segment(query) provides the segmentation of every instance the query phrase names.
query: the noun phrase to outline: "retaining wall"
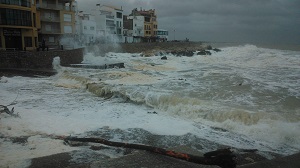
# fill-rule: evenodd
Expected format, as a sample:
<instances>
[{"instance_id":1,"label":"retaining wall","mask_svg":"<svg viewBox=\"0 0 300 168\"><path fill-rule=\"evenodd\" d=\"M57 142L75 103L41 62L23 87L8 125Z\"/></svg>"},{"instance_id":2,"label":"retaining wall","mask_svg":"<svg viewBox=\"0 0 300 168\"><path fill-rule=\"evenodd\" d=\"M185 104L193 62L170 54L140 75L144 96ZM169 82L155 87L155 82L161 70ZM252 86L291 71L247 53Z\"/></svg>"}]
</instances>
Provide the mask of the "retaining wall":
<instances>
[{"instance_id":1,"label":"retaining wall","mask_svg":"<svg viewBox=\"0 0 300 168\"><path fill-rule=\"evenodd\" d=\"M0 51L0 68L5 69L52 69L52 66L53 58L59 56L61 61L61 65L63 66L67 66L71 64L78 64L82 62L83 60L83 49L75 49L73 50L69 50L47 51Z\"/></svg>"},{"instance_id":2,"label":"retaining wall","mask_svg":"<svg viewBox=\"0 0 300 168\"><path fill-rule=\"evenodd\" d=\"M199 42L158 42L156 43L131 43L111 44L99 44L95 46L90 46L86 47L86 52L94 52L96 56L97 55L103 55L108 52L119 52L134 53L151 52L152 50L161 51L177 51L188 50L192 50L194 51L203 49L206 46Z\"/></svg>"}]
</instances>

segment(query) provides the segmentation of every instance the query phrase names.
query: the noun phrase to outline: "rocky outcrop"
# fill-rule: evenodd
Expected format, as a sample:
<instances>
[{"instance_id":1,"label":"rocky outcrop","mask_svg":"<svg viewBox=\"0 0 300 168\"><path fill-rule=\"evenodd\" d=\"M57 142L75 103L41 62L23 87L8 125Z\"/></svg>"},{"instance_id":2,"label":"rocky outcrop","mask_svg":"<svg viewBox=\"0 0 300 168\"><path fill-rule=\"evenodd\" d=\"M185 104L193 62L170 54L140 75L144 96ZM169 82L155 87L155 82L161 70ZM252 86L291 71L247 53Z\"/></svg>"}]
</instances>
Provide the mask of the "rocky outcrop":
<instances>
[{"instance_id":1,"label":"rocky outcrop","mask_svg":"<svg viewBox=\"0 0 300 168\"><path fill-rule=\"evenodd\" d=\"M211 55L211 52L206 50L202 50L198 52L197 55Z\"/></svg>"}]
</instances>

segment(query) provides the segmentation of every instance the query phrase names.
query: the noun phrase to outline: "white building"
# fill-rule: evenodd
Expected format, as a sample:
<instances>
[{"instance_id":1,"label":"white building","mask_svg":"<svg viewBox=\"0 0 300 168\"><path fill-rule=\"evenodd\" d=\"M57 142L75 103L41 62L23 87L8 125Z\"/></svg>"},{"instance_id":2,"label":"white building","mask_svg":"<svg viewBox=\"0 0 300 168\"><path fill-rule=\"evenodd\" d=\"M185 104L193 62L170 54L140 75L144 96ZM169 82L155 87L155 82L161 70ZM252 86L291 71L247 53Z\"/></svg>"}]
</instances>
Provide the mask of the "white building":
<instances>
[{"instance_id":1,"label":"white building","mask_svg":"<svg viewBox=\"0 0 300 168\"><path fill-rule=\"evenodd\" d=\"M79 12L77 17L76 28L76 33L81 44L82 45L88 45L93 43L96 42L97 33L96 32L96 23L95 18L93 15L89 14L84 14L83 12Z\"/></svg>"},{"instance_id":2,"label":"white building","mask_svg":"<svg viewBox=\"0 0 300 168\"><path fill-rule=\"evenodd\" d=\"M159 42L167 42L168 40L168 30L161 29L157 29L157 34Z\"/></svg>"},{"instance_id":3,"label":"white building","mask_svg":"<svg viewBox=\"0 0 300 168\"><path fill-rule=\"evenodd\" d=\"M113 7L104 5L99 5L98 3L98 8L95 13L96 29L97 36L99 41L102 42L122 42L123 40L123 11L124 10Z\"/></svg>"},{"instance_id":4,"label":"white building","mask_svg":"<svg viewBox=\"0 0 300 168\"><path fill-rule=\"evenodd\" d=\"M127 23L126 27L128 30L128 35L127 33L128 39L131 41L127 41L128 42L138 43L142 41L142 39L144 36L144 16L129 16L127 17L128 25ZM125 41L126 42L126 39Z\"/></svg>"}]
</instances>

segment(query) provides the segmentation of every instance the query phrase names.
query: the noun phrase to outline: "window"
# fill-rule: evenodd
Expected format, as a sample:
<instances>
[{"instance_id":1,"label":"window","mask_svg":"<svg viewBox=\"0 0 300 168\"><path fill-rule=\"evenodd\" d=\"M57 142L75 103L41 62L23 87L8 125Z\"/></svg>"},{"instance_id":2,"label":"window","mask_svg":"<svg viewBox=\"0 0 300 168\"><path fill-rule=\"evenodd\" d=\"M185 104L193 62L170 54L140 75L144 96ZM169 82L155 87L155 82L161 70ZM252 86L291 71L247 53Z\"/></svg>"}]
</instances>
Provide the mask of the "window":
<instances>
[{"instance_id":1,"label":"window","mask_svg":"<svg viewBox=\"0 0 300 168\"><path fill-rule=\"evenodd\" d=\"M0 35L0 48L2 48L2 40Z\"/></svg>"},{"instance_id":2,"label":"window","mask_svg":"<svg viewBox=\"0 0 300 168\"><path fill-rule=\"evenodd\" d=\"M35 0L32 0L32 5L34 5L35 4Z\"/></svg>"},{"instance_id":3,"label":"window","mask_svg":"<svg viewBox=\"0 0 300 168\"><path fill-rule=\"evenodd\" d=\"M38 42L37 37L33 38L35 39L35 46L36 48L38 44L37 40Z\"/></svg>"},{"instance_id":4,"label":"window","mask_svg":"<svg viewBox=\"0 0 300 168\"><path fill-rule=\"evenodd\" d=\"M1 0L1 2L0 0L1 4L16 5L20 6L29 7L31 6L30 1L30 0ZM32 0L33 1L35 0Z\"/></svg>"},{"instance_id":5,"label":"window","mask_svg":"<svg viewBox=\"0 0 300 168\"><path fill-rule=\"evenodd\" d=\"M120 12L115 13L117 14L117 18L122 18L122 13Z\"/></svg>"},{"instance_id":6,"label":"window","mask_svg":"<svg viewBox=\"0 0 300 168\"><path fill-rule=\"evenodd\" d=\"M26 47L32 47L33 46L32 43L32 37L24 37L25 48Z\"/></svg>"},{"instance_id":7,"label":"window","mask_svg":"<svg viewBox=\"0 0 300 168\"><path fill-rule=\"evenodd\" d=\"M0 25L8 25L25 26L32 26L32 20L31 13L30 11L26 11L11 9L0 8Z\"/></svg>"},{"instance_id":8,"label":"window","mask_svg":"<svg viewBox=\"0 0 300 168\"><path fill-rule=\"evenodd\" d=\"M35 28L36 26L36 15L37 14L33 13L33 24Z\"/></svg>"},{"instance_id":9,"label":"window","mask_svg":"<svg viewBox=\"0 0 300 168\"><path fill-rule=\"evenodd\" d=\"M94 27L90 27L90 30L94 30L95 28Z\"/></svg>"},{"instance_id":10,"label":"window","mask_svg":"<svg viewBox=\"0 0 300 168\"><path fill-rule=\"evenodd\" d=\"M67 22L71 22L72 20L72 15L70 14L64 14L64 21Z\"/></svg>"},{"instance_id":11,"label":"window","mask_svg":"<svg viewBox=\"0 0 300 168\"><path fill-rule=\"evenodd\" d=\"M49 37L48 41L54 43L54 37Z\"/></svg>"},{"instance_id":12,"label":"window","mask_svg":"<svg viewBox=\"0 0 300 168\"><path fill-rule=\"evenodd\" d=\"M51 25L45 25L46 32L47 31L51 31L52 29Z\"/></svg>"},{"instance_id":13,"label":"window","mask_svg":"<svg viewBox=\"0 0 300 168\"><path fill-rule=\"evenodd\" d=\"M87 28L88 27L84 26L84 30L87 30Z\"/></svg>"},{"instance_id":14,"label":"window","mask_svg":"<svg viewBox=\"0 0 300 168\"><path fill-rule=\"evenodd\" d=\"M107 27L108 26L114 27L115 26L114 21L110 20L107 20L106 23Z\"/></svg>"},{"instance_id":15,"label":"window","mask_svg":"<svg viewBox=\"0 0 300 168\"><path fill-rule=\"evenodd\" d=\"M64 26L64 33L72 33L72 26Z\"/></svg>"},{"instance_id":16,"label":"window","mask_svg":"<svg viewBox=\"0 0 300 168\"><path fill-rule=\"evenodd\" d=\"M117 32L117 34L122 34L121 31L121 29L118 29Z\"/></svg>"}]
</instances>

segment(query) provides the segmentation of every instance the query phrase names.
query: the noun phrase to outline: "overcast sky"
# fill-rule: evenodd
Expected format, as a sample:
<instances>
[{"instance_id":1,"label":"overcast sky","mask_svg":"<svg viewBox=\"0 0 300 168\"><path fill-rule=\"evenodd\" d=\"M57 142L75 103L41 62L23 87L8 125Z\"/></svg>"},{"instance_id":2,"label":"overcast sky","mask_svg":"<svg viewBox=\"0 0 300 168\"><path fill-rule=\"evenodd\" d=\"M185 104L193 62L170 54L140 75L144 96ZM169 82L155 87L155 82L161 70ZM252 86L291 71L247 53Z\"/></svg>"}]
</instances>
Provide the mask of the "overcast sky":
<instances>
[{"instance_id":1,"label":"overcast sky","mask_svg":"<svg viewBox=\"0 0 300 168\"><path fill-rule=\"evenodd\" d=\"M79 9L88 12L96 8L97 3L122 7L125 15L130 14L132 9L141 7L146 10L151 9L155 9L158 17L158 28L169 30L169 40L175 39L180 40L187 38L193 41L233 42L266 43L279 43L300 44L300 0L77 0Z\"/></svg>"}]
</instances>

